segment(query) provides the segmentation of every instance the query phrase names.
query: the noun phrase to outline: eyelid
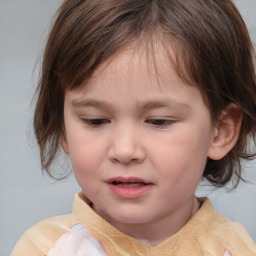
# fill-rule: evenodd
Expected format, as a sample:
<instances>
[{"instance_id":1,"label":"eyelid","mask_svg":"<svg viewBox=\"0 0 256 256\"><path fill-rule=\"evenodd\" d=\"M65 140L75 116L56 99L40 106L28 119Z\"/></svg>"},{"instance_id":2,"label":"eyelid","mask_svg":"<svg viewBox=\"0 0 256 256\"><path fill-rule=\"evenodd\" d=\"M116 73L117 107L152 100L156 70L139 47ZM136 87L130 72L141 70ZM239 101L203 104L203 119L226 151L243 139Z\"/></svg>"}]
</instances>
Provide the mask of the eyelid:
<instances>
[{"instance_id":1,"label":"eyelid","mask_svg":"<svg viewBox=\"0 0 256 256\"><path fill-rule=\"evenodd\" d=\"M148 119L144 122L152 125L155 127L163 128L171 126L171 125L176 121L168 118L150 118ZM158 121L158 125L157 123Z\"/></svg>"},{"instance_id":2,"label":"eyelid","mask_svg":"<svg viewBox=\"0 0 256 256\"><path fill-rule=\"evenodd\" d=\"M98 128L103 126L109 123L111 123L111 121L105 118L81 118L81 122L82 121L84 125L86 125L90 127L93 127ZM97 123L98 120L99 122L99 124L94 124L93 122Z\"/></svg>"}]
</instances>

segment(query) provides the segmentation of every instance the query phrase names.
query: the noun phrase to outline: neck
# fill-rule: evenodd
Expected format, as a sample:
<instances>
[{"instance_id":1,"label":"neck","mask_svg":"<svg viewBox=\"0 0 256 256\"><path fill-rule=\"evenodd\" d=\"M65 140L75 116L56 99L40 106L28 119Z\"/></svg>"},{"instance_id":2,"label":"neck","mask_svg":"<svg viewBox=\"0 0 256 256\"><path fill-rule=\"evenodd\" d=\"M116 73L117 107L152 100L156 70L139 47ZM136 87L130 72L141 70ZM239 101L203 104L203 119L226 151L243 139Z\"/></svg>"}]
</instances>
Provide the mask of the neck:
<instances>
[{"instance_id":1,"label":"neck","mask_svg":"<svg viewBox=\"0 0 256 256\"><path fill-rule=\"evenodd\" d=\"M117 222L104 214L104 213L100 212L95 209L98 214L110 223L120 231L134 238L144 245L150 247L155 246L169 238L180 230L192 217L199 209L200 205L196 198L191 198L188 203L171 213L162 216L162 217L148 223L121 223Z\"/></svg>"}]
</instances>

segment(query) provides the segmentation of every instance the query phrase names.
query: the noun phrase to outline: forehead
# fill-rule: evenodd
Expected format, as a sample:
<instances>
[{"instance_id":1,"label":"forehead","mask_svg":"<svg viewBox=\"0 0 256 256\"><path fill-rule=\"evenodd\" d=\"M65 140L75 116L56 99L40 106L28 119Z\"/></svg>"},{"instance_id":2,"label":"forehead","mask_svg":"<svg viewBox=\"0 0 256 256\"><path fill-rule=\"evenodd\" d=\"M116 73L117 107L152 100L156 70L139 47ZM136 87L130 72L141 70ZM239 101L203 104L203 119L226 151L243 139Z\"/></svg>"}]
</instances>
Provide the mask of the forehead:
<instances>
[{"instance_id":1,"label":"forehead","mask_svg":"<svg viewBox=\"0 0 256 256\"><path fill-rule=\"evenodd\" d=\"M161 40L155 40L148 43L143 40L142 42L132 41L104 62L95 70L88 83L84 83L84 87L93 83L96 79L101 77L104 73L104 76L111 77L120 81L136 79L146 81L150 84L152 81L159 86L161 86L161 81L171 78L170 77L178 83L184 83L191 87L191 83L182 78L176 70L182 67L177 68L177 57L178 51L176 45L169 43L170 44L165 43Z\"/></svg>"},{"instance_id":2,"label":"forehead","mask_svg":"<svg viewBox=\"0 0 256 256\"><path fill-rule=\"evenodd\" d=\"M176 73L170 60L171 55L173 53L171 48L168 55L165 48L160 45L154 45L154 51L149 52L140 46L134 44L130 44L120 51L108 61L99 66L87 83L74 93L69 95L73 98L67 97L76 105L98 106L100 102L104 102L113 100L119 106L127 104L135 106L157 106L168 105L175 109L180 108L184 109L189 108L193 101L196 100L200 103L196 106L205 108L201 95L197 87L188 85Z\"/></svg>"}]
</instances>

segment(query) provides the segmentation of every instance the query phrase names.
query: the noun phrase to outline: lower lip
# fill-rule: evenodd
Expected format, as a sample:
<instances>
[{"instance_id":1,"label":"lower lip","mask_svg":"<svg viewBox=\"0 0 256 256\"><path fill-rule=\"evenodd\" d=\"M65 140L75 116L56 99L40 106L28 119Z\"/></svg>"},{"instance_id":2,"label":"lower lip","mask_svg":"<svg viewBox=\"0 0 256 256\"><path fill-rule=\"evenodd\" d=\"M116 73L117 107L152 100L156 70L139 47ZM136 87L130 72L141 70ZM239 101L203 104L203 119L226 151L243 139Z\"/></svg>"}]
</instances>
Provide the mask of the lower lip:
<instances>
[{"instance_id":1,"label":"lower lip","mask_svg":"<svg viewBox=\"0 0 256 256\"><path fill-rule=\"evenodd\" d=\"M138 198L142 196L152 188L152 186L151 184L135 187L123 187L111 184L108 184L113 193L120 197L126 199L133 199Z\"/></svg>"}]
</instances>

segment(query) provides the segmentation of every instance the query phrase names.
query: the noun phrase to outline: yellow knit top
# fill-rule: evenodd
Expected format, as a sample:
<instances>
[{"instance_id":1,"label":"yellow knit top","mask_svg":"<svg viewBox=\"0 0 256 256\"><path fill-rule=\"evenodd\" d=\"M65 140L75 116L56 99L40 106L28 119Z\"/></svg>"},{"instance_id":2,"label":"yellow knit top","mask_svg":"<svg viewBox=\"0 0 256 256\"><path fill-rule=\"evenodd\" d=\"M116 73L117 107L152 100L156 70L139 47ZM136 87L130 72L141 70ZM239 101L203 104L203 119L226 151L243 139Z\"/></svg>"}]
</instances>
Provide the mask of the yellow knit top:
<instances>
[{"instance_id":1,"label":"yellow knit top","mask_svg":"<svg viewBox=\"0 0 256 256\"><path fill-rule=\"evenodd\" d=\"M35 225L25 233L16 245L11 256L40 256L44 255L51 256L111 256L211 256L256 256L256 245L239 223L234 223L217 213L214 209L209 199L204 197L202 205L198 212L193 216L185 226L174 235L156 246L152 247L145 246L135 239L122 233L102 218L92 210L89 200L81 193L75 195L72 214L51 218L43 221Z\"/></svg>"}]
</instances>

